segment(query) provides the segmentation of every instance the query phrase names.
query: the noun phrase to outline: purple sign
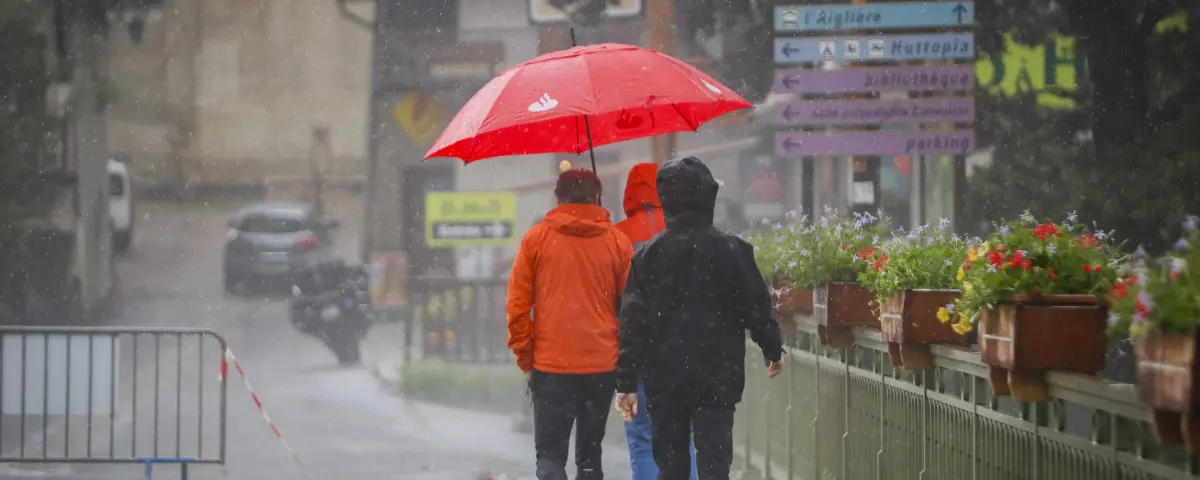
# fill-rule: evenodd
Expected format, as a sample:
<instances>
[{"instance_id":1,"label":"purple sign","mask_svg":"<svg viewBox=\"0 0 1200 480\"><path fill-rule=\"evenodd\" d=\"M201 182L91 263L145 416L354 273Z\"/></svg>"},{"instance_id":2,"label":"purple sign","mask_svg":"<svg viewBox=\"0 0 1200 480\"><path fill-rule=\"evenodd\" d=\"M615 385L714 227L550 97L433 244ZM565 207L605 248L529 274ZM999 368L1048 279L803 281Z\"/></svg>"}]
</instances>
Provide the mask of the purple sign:
<instances>
[{"instance_id":1,"label":"purple sign","mask_svg":"<svg viewBox=\"0 0 1200 480\"><path fill-rule=\"evenodd\" d=\"M777 133L775 140L776 155L780 157L795 158L814 156L850 156L854 155L869 156L914 155L957 155L973 153L975 145L975 132L971 130L880 130L882 131L786 133Z\"/></svg>"},{"instance_id":2,"label":"purple sign","mask_svg":"<svg viewBox=\"0 0 1200 480\"><path fill-rule=\"evenodd\" d=\"M778 125L873 125L893 123L971 123L974 117L974 99L963 97L893 100L844 100L799 102L788 104L777 109L775 117Z\"/></svg>"},{"instance_id":3,"label":"purple sign","mask_svg":"<svg viewBox=\"0 0 1200 480\"><path fill-rule=\"evenodd\" d=\"M809 69L794 69L776 70L773 91L785 93L818 94L847 93L869 93L903 91L969 91L975 87L974 65L951 66L886 67L831 70Z\"/></svg>"}]
</instances>

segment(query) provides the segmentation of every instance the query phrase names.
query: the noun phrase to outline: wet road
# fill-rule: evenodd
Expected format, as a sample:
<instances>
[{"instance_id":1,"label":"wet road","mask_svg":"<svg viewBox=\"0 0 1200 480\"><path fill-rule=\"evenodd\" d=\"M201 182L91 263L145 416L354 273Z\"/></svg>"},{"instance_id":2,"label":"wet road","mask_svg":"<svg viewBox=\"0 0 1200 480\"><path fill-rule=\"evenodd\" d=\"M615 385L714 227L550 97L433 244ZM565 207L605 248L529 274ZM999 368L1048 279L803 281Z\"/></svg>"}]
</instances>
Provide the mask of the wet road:
<instances>
[{"instance_id":1,"label":"wet road","mask_svg":"<svg viewBox=\"0 0 1200 480\"><path fill-rule=\"evenodd\" d=\"M340 368L320 342L293 331L287 321L286 300L278 297L229 297L221 291L221 253L228 217L237 205L191 205L158 204L141 206L139 229L132 252L120 262L120 286L113 303L110 325L211 328L222 335L244 368L272 420L303 463L299 465L267 425L235 371L230 367L225 466L193 466L189 478L251 480L282 479L349 479L476 480L490 473L525 479L533 478L532 437L513 432L511 418L410 402L386 393L367 367ZM106 456L110 445L117 456L214 456L220 449L218 371L220 354L216 341L165 337L158 341L148 338L120 340L120 397L113 427L105 419L95 420L90 437L94 456ZM144 478L138 465L21 465L0 465L0 479L105 480ZM53 454L70 445L72 455L81 455L89 447L86 419L74 418L68 428L51 421L44 441ZM368 364L400 358L400 328L387 325L373 328L364 354ZM343 221L337 244L349 254L357 243L357 208L335 208L333 216ZM620 480L630 477L624 448L606 446L606 477ZM154 479L179 479L178 467L155 466ZM37 456L43 435L27 435L26 446ZM0 449L9 456L16 450L10 441ZM12 421L0 426L11 435ZM40 420L29 428L40 430Z\"/></svg>"}]
</instances>

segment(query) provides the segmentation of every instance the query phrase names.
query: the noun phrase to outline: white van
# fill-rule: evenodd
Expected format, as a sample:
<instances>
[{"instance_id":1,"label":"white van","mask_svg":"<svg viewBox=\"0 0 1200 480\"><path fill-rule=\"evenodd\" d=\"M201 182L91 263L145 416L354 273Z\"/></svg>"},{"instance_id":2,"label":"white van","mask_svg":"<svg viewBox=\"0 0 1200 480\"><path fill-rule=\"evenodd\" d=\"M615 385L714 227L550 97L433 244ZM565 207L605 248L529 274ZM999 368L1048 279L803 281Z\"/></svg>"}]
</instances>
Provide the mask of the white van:
<instances>
[{"instance_id":1,"label":"white van","mask_svg":"<svg viewBox=\"0 0 1200 480\"><path fill-rule=\"evenodd\" d=\"M127 251L132 242L134 230L134 210L133 191L128 169L125 163L117 158L113 158L108 161L107 166L110 188L109 212L115 249L119 252Z\"/></svg>"}]
</instances>

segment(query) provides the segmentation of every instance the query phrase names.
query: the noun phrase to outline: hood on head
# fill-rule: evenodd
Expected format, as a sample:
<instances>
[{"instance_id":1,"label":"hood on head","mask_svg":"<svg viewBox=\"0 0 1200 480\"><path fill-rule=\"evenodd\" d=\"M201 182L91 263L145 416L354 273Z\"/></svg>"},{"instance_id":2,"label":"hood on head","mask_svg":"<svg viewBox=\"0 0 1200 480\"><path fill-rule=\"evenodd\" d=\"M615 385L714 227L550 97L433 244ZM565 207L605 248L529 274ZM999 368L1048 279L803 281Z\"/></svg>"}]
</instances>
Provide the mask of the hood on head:
<instances>
[{"instance_id":1,"label":"hood on head","mask_svg":"<svg viewBox=\"0 0 1200 480\"><path fill-rule=\"evenodd\" d=\"M629 174L625 189L623 204L623 208L627 215L632 215L634 211L647 207L660 207L661 205L656 185L656 176L659 169L658 165L654 163L641 163L632 167Z\"/></svg>"},{"instance_id":2,"label":"hood on head","mask_svg":"<svg viewBox=\"0 0 1200 480\"><path fill-rule=\"evenodd\" d=\"M611 226L610 215L607 209L597 205L577 204L563 204L552 210L544 216L543 221L552 228L568 235L580 237L593 237L605 233Z\"/></svg>"},{"instance_id":3,"label":"hood on head","mask_svg":"<svg viewBox=\"0 0 1200 480\"><path fill-rule=\"evenodd\" d=\"M713 217L719 185L706 165L694 156L681 159L668 161L659 169L657 177L657 189L668 224L687 225L712 225Z\"/></svg>"}]
</instances>

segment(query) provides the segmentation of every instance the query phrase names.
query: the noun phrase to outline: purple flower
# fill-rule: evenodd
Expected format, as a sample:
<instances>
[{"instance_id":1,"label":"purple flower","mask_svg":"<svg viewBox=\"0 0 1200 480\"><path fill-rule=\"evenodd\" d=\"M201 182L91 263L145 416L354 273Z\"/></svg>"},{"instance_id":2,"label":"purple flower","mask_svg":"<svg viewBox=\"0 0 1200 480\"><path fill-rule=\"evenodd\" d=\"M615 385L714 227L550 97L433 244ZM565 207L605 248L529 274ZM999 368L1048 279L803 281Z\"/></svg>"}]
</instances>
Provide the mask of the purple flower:
<instances>
[{"instance_id":1,"label":"purple flower","mask_svg":"<svg viewBox=\"0 0 1200 480\"><path fill-rule=\"evenodd\" d=\"M1028 250L1020 249L1016 251L1024 257L1027 257L1029 254Z\"/></svg>"},{"instance_id":2,"label":"purple flower","mask_svg":"<svg viewBox=\"0 0 1200 480\"><path fill-rule=\"evenodd\" d=\"M791 269L795 269L797 266L798 265L796 261L792 261L788 264L788 268Z\"/></svg>"},{"instance_id":3,"label":"purple flower","mask_svg":"<svg viewBox=\"0 0 1200 480\"><path fill-rule=\"evenodd\" d=\"M1050 244L1046 247L1047 253L1052 254L1056 253L1057 249L1056 245Z\"/></svg>"},{"instance_id":4,"label":"purple flower","mask_svg":"<svg viewBox=\"0 0 1200 480\"><path fill-rule=\"evenodd\" d=\"M783 242L785 238L783 235L780 235L776 237L776 242Z\"/></svg>"},{"instance_id":5,"label":"purple flower","mask_svg":"<svg viewBox=\"0 0 1200 480\"><path fill-rule=\"evenodd\" d=\"M1133 319L1133 323L1140 325L1144 323L1146 321L1146 317L1141 313L1135 313L1132 318Z\"/></svg>"},{"instance_id":6,"label":"purple flower","mask_svg":"<svg viewBox=\"0 0 1200 480\"><path fill-rule=\"evenodd\" d=\"M879 240L879 236L877 235L875 235L872 240L872 244L878 244Z\"/></svg>"},{"instance_id":7,"label":"purple flower","mask_svg":"<svg viewBox=\"0 0 1200 480\"><path fill-rule=\"evenodd\" d=\"M1190 231L1195 231L1197 228L1197 222L1196 218L1192 216L1188 216L1182 225L1185 230Z\"/></svg>"},{"instance_id":8,"label":"purple flower","mask_svg":"<svg viewBox=\"0 0 1200 480\"><path fill-rule=\"evenodd\" d=\"M1075 211L1071 211L1067 217L1067 221L1072 223L1076 222L1077 216L1077 212Z\"/></svg>"},{"instance_id":9,"label":"purple flower","mask_svg":"<svg viewBox=\"0 0 1200 480\"><path fill-rule=\"evenodd\" d=\"M947 267L953 266L953 262L951 260L947 259L945 259L944 262Z\"/></svg>"},{"instance_id":10,"label":"purple flower","mask_svg":"<svg viewBox=\"0 0 1200 480\"><path fill-rule=\"evenodd\" d=\"M851 254L852 263L856 263L859 259L860 258L856 255Z\"/></svg>"},{"instance_id":11,"label":"purple flower","mask_svg":"<svg viewBox=\"0 0 1200 480\"><path fill-rule=\"evenodd\" d=\"M954 303L950 303L945 305L947 312L952 314L955 313L955 305Z\"/></svg>"},{"instance_id":12,"label":"purple flower","mask_svg":"<svg viewBox=\"0 0 1200 480\"><path fill-rule=\"evenodd\" d=\"M863 238L863 235L860 233L855 236L855 240L859 240L860 242Z\"/></svg>"},{"instance_id":13,"label":"purple flower","mask_svg":"<svg viewBox=\"0 0 1200 480\"><path fill-rule=\"evenodd\" d=\"M906 231L905 230L903 226L901 226L898 228L898 232L902 233Z\"/></svg>"},{"instance_id":14,"label":"purple flower","mask_svg":"<svg viewBox=\"0 0 1200 480\"><path fill-rule=\"evenodd\" d=\"M794 210L792 210L787 212L786 217L793 220L797 218L798 214L798 212Z\"/></svg>"},{"instance_id":15,"label":"purple flower","mask_svg":"<svg viewBox=\"0 0 1200 480\"><path fill-rule=\"evenodd\" d=\"M1010 227L1006 225L1000 228L999 233L1002 235L1006 235L1010 233Z\"/></svg>"},{"instance_id":16,"label":"purple flower","mask_svg":"<svg viewBox=\"0 0 1200 480\"><path fill-rule=\"evenodd\" d=\"M1109 327L1113 327L1114 326L1119 322L1120 318L1117 314L1113 313L1110 313L1107 318L1107 322Z\"/></svg>"},{"instance_id":17,"label":"purple flower","mask_svg":"<svg viewBox=\"0 0 1200 480\"><path fill-rule=\"evenodd\" d=\"M931 245L935 243L935 239L932 237L927 237L929 236L925 237L925 240L928 245Z\"/></svg>"},{"instance_id":18,"label":"purple flower","mask_svg":"<svg viewBox=\"0 0 1200 480\"><path fill-rule=\"evenodd\" d=\"M939 230L944 230L948 228L950 224L950 220L943 218L942 217L939 221Z\"/></svg>"},{"instance_id":19,"label":"purple flower","mask_svg":"<svg viewBox=\"0 0 1200 480\"><path fill-rule=\"evenodd\" d=\"M815 231L815 226L811 225L809 225L807 229L808 233L809 231L810 233Z\"/></svg>"},{"instance_id":20,"label":"purple flower","mask_svg":"<svg viewBox=\"0 0 1200 480\"><path fill-rule=\"evenodd\" d=\"M990 273L994 273L997 271L995 265L988 264L987 271Z\"/></svg>"},{"instance_id":21,"label":"purple flower","mask_svg":"<svg viewBox=\"0 0 1200 480\"><path fill-rule=\"evenodd\" d=\"M799 253L800 256L804 257L808 257L809 255L809 251L805 249L802 249Z\"/></svg>"},{"instance_id":22,"label":"purple flower","mask_svg":"<svg viewBox=\"0 0 1200 480\"><path fill-rule=\"evenodd\" d=\"M1188 264L1187 260L1180 258L1176 258L1171 260L1170 271L1173 273L1178 274L1182 272L1186 268Z\"/></svg>"},{"instance_id":23,"label":"purple flower","mask_svg":"<svg viewBox=\"0 0 1200 480\"><path fill-rule=\"evenodd\" d=\"M1184 250L1190 247L1190 242L1185 238L1181 238L1174 244L1174 248L1178 250Z\"/></svg>"},{"instance_id":24,"label":"purple flower","mask_svg":"<svg viewBox=\"0 0 1200 480\"><path fill-rule=\"evenodd\" d=\"M1100 240L1104 240L1108 235L1104 230L1098 229L1093 234L1096 239Z\"/></svg>"}]
</instances>

